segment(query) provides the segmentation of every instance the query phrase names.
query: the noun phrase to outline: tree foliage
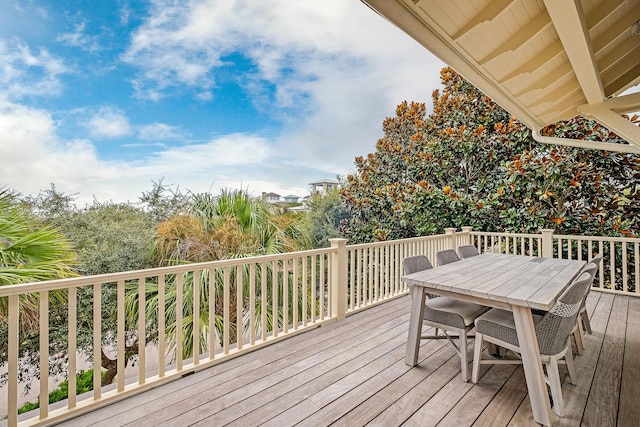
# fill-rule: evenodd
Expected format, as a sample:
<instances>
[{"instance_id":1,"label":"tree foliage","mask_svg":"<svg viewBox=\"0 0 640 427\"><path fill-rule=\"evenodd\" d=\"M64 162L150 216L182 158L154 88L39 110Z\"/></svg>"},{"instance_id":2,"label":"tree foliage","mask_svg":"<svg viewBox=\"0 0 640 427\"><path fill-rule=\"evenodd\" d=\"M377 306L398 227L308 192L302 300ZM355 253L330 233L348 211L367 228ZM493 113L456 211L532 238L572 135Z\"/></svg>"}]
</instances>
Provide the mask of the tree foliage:
<instances>
[{"instance_id":1,"label":"tree foliage","mask_svg":"<svg viewBox=\"0 0 640 427\"><path fill-rule=\"evenodd\" d=\"M347 212L338 189L334 188L323 194L319 192L313 193L308 203L309 212L308 213L309 227L314 248L318 248L331 246L328 239L342 237L340 231L340 225L347 217Z\"/></svg>"},{"instance_id":2,"label":"tree foliage","mask_svg":"<svg viewBox=\"0 0 640 427\"><path fill-rule=\"evenodd\" d=\"M638 207L640 202L639 157L633 155L535 143L528 129L451 69L446 67L440 74L444 88L433 92L433 113L427 117L424 104L403 102L397 107L395 116L386 119L383 124L384 135L377 143L375 152L355 160L357 171L347 177L347 183L340 192L349 213L341 228L342 233L357 242L397 239L442 232L445 227L471 226L487 231L535 232L544 227L553 227L561 233L636 235L638 228ZM593 122L580 117L551 127L545 131L554 136L600 140L622 144L620 138Z\"/></svg>"},{"instance_id":3,"label":"tree foliage","mask_svg":"<svg viewBox=\"0 0 640 427\"><path fill-rule=\"evenodd\" d=\"M304 215L283 210L260 199L252 197L244 190L222 190L219 195L205 193L192 195L191 203L185 214L175 216L159 225L156 240L156 264L169 265L245 257L251 255L264 255L310 249L310 241ZM216 301L215 325L209 325L209 299L211 295L223 293L224 281L220 271L212 273L208 271L197 277L190 273L183 277L183 320L182 341L183 357L191 357L193 353L194 334L200 334L200 353L208 351L207 344L210 327L220 338L222 334L222 301ZM176 276L170 276L165 284L167 340L171 352L177 345L177 337ZM230 341L234 342L237 328L247 329L256 325L248 325L249 318L237 318L236 304L239 290L232 285L230 289ZM146 309L148 325L157 325L159 286L153 281L146 284ZM271 266L269 264L266 279L268 289L268 304L264 307L257 301L256 314L266 309L271 328L282 325L283 313L273 313L271 301L272 291ZM126 311L129 321L134 324L138 316L138 294L135 289L127 295ZM194 330L193 301L194 288L199 289L200 307L200 330ZM242 296L250 296L248 279L249 274L244 272ZM236 271L231 271L230 283L236 283ZM215 293L208 292L211 285L216 286ZM282 289L278 289L279 301L283 298ZM245 300L242 305L247 308L250 301ZM297 305L302 310L302 303Z\"/></svg>"}]
</instances>

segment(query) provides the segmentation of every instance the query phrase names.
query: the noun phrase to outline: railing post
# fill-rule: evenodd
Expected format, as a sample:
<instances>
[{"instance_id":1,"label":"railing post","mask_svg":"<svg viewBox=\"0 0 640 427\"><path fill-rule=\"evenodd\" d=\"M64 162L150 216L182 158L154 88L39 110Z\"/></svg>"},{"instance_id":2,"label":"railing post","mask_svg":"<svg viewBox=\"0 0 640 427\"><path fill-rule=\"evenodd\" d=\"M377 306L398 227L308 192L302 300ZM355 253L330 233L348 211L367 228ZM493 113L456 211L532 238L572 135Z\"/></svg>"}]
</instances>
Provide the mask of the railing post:
<instances>
[{"instance_id":1,"label":"railing post","mask_svg":"<svg viewBox=\"0 0 640 427\"><path fill-rule=\"evenodd\" d=\"M337 238L329 239L332 248L336 248L337 251L332 252L331 277L331 313L337 316L337 320L342 320L346 317L347 299L347 262L348 264L346 245L348 239Z\"/></svg>"},{"instance_id":2,"label":"railing post","mask_svg":"<svg viewBox=\"0 0 640 427\"><path fill-rule=\"evenodd\" d=\"M456 249L456 228L452 227L454 228L445 228L445 234L449 236L449 249Z\"/></svg>"},{"instance_id":3,"label":"railing post","mask_svg":"<svg viewBox=\"0 0 640 427\"><path fill-rule=\"evenodd\" d=\"M553 258L553 237L554 229L542 229L542 257L547 258Z\"/></svg>"},{"instance_id":4,"label":"railing post","mask_svg":"<svg viewBox=\"0 0 640 427\"><path fill-rule=\"evenodd\" d=\"M461 229L465 236L465 244L469 245L473 244L471 233L471 232L473 228L472 226L462 226Z\"/></svg>"}]
</instances>

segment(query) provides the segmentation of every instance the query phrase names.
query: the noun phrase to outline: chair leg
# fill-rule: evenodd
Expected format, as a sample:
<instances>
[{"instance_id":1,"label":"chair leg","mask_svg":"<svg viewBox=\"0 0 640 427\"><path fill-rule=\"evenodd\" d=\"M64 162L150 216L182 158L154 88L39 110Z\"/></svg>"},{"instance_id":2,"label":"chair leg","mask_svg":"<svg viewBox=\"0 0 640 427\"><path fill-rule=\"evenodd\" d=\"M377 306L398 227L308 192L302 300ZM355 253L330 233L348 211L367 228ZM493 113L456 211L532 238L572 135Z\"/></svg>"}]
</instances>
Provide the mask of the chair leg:
<instances>
[{"instance_id":1,"label":"chair leg","mask_svg":"<svg viewBox=\"0 0 640 427\"><path fill-rule=\"evenodd\" d=\"M475 337L474 351L472 373L472 381L475 385L478 381L482 349L483 339L483 334L476 332Z\"/></svg>"},{"instance_id":2,"label":"chair leg","mask_svg":"<svg viewBox=\"0 0 640 427\"><path fill-rule=\"evenodd\" d=\"M571 348L569 347L564 357L569 376L569 380L571 384L576 385L576 382L577 378Z\"/></svg>"},{"instance_id":3,"label":"chair leg","mask_svg":"<svg viewBox=\"0 0 640 427\"><path fill-rule=\"evenodd\" d=\"M592 334L592 330L590 324L590 320L587 312L586 310L580 313L580 317L584 326L585 331L589 334Z\"/></svg>"},{"instance_id":4,"label":"chair leg","mask_svg":"<svg viewBox=\"0 0 640 427\"><path fill-rule=\"evenodd\" d=\"M467 333L465 329L460 332L459 349L460 356L461 362L461 372L462 378L465 382L469 382L468 367L468 356L467 337Z\"/></svg>"},{"instance_id":5,"label":"chair leg","mask_svg":"<svg viewBox=\"0 0 640 427\"><path fill-rule=\"evenodd\" d=\"M573 335L575 339L576 345L576 350L579 355L582 355L584 352L584 337L582 327L579 322L579 320L573 330Z\"/></svg>"},{"instance_id":6,"label":"chair leg","mask_svg":"<svg viewBox=\"0 0 640 427\"><path fill-rule=\"evenodd\" d=\"M558 416L563 417L564 415L564 405L563 400L560 380L557 359L552 357L546 364L547 370L547 374L553 400L553 407L554 411Z\"/></svg>"}]
</instances>

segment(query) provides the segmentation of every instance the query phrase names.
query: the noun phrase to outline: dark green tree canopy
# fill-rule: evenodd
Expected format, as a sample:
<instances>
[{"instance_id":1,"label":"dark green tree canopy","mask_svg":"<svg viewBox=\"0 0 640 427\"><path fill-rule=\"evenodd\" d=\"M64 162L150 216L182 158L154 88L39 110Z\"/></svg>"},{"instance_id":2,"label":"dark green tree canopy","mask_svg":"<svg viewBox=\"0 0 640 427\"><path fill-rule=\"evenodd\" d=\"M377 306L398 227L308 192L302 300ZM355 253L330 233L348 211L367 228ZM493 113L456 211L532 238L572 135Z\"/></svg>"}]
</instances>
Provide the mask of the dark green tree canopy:
<instances>
[{"instance_id":1,"label":"dark green tree canopy","mask_svg":"<svg viewBox=\"0 0 640 427\"><path fill-rule=\"evenodd\" d=\"M471 226L487 231L535 232L544 227L554 227L560 232L590 234L636 234L640 180L639 156L536 143L528 129L451 69L443 68L441 78L444 88L433 92L433 113L427 117L425 104L403 102L397 107L395 116L386 119L383 124L384 135L377 143L375 152L355 159L356 173L349 175L341 193L348 215L341 228L343 234L356 242L397 239L442 232L445 227ZM577 118L546 129L553 136L622 142L617 136L593 122Z\"/></svg>"}]
</instances>

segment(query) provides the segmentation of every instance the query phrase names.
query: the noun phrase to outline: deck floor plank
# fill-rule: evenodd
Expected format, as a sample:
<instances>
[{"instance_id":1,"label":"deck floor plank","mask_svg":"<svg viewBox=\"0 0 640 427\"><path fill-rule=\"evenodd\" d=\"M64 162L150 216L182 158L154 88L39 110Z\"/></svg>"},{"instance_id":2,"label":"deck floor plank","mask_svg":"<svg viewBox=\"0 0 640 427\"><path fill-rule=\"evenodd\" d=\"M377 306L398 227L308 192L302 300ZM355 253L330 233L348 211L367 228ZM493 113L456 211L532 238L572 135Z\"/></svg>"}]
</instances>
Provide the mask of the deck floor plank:
<instances>
[{"instance_id":1,"label":"deck floor plank","mask_svg":"<svg viewBox=\"0 0 640 427\"><path fill-rule=\"evenodd\" d=\"M504 426L508 425L514 415L524 400L528 395L523 369L516 369L511 376L479 416L473 424L476 427L485 427Z\"/></svg>"},{"instance_id":2,"label":"deck floor plank","mask_svg":"<svg viewBox=\"0 0 640 427\"><path fill-rule=\"evenodd\" d=\"M88 424L107 427L112 426L114 415L118 414L118 425L124 425L142 419L146 422L151 422L147 413L156 415L159 410L167 409L167 399L173 403L172 407L181 405L194 397L198 397L212 400L215 396L222 396L267 375L272 371L276 372L283 367L316 355L323 347L340 346L340 342L352 340L363 333L362 327L388 329L395 323L402 323L401 315L408 316L409 308L398 301L391 301L389 307L385 307L377 313L369 310L354 315L354 326L337 323L329 324L279 342L267 347L220 364L179 380L130 398L115 405L111 405L83 416L82 421L77 424L72 420L61 425L68 426L83 426ZM144 411L132 410L143 407Z\"/></svg>"},{"instance_id":3,"label":"deck floor plank","mask_svg":"<svg viewBox=\"0 0 640 427\"><path fill-rule=\"evenodd\" d=\"M353 339L352 335L346 332L330 342L326 340L310 345L302 352L295 353L286 357L275 359L249 374L240 376L233 381L224 384L219 387L211 387L217 390L217 397L212 400L210 393L204 393L200 390L196 393L189 392L189 398L183 399L178 408L169 407L165 404L155 409L151 417L145 417L145 422L153 422L156 426L165 423L173 426L178 418L181 425L186 425L196 422L214 412L224 410L225 408L256 394L264 392L271 387L284 381L304 370L315 366L324 361L334 357L343 352L347 353L357 346L358 341ZM373 338L396 326L403 325L408 322L409 313L400 316L380 325L370 324L371 329L366 331L360 330L360 339L366 339Z\"/></svg>"},{"instance_id":4,"label":"deck floor plank","mask_svg":"<svg viewBox=\"0 0 640 427\"><path fill-rule=\"evenodd\" d=\"M247 398L227 407L223 411L204 414L201 420L196 425L226 424L253 425L257 422L263 422L271 417L277 415L276 411L285 411L288 407L295 406L308 396L313 396L348 374L377 359L404 346L407 337L402 333L408 328L405 322L379 335L307 369L302 370L290 378L278 384L271 385L267 391L255 394L247 394ZM246 418L241 416L247 414Z\"/></svg>"},{"instance_id":5,"label":"deck floor plank","mask_svg":"<svg viewBox=\"0 0 640 427\"><path fill-rule=\"evenodd\" d=\"M618 426L633 426L638 425L640 418L640 407L638 397L638 384L640 384L640 299L632 297L629 301L629 312L626 330L626 336L624 352L624 359L622 371L622 382L620 392L620 400L618 414Z\"/></svg>"},{"instance_id":6,"label":"deck floor plank","mask_svg":"<svg viewBox=\"0 0 640 427\"><path fill-rule=\"evenodd\" d=\"M625 332L629 298L616 296L613 305L603 342L601 352L582 421L583 425L600 426L615 426L617 421L618 397L612 399L613 395L618 396L621 382L622 366L625 338Z\"/></svg>"},{"instance_id":7,"label":"deck floor plank","mask_svg":"<svg viewBox=\"0 0 640 427\"><path fill-rule=\"evenodd\" d=\"M590 316L593 334L585 334L585 350L583 355L574 357L575 366L578 376L576 385L571 385L566 380L562 387L566 411L565 418L555 417L555 424L561 427L569 427L581 424L585 409L596 371L606 331L615 297L611 294L600 294L593 291L590 295L597 294L597 305Z\"/></svg>"},{"instance_id":8,"label":"deck floor plank","mask_svg":"<svg viewBox=\"0 0 640 427\"><path fill-rule=\"evenodd\" d=\"M334 423L355 409L363 400L367 400L379 394L386 394L385 388L398 380L403 381L411 371L415 371L404 363L406 346L406 342L395 354L396 361L392 367L376 374L358 386L325 405L319 410L304 420L300 422L300 426L307 426L312 427L324 423ZM419 361L428 365L433 369L443 364L453 356L453 352L446 348L446 342L431 340L422 347ZM406 381L412 383L411 378Z\"/></svg>"},{"instance_id":9,"label":"deck floor plank","mask_svg":"<svg viewBox=\"0 0 640 427\"><path fill-rule=\"evenodd\" d=\"M272 345L204 369L196 373L62 423L63 426L203 426L213 425L248 426L364 426L425 426L432 425L528 427L534 425L522 368L514 365L485 365L478 385L461 380L459 358L445 340L422 340L418 367L410 368L404 362L410 303L407 296L349 316L342 322L328 323ZM635 425L640 416L640 409L636 397L640 392L640 299L592 291L586 303L594 333L585 335L586 352L575 358L578 375L577 386L565 381L562 388L568 415L564 418L554 417L554 426L596 425Z\"/></svg>"}]
</instances>

